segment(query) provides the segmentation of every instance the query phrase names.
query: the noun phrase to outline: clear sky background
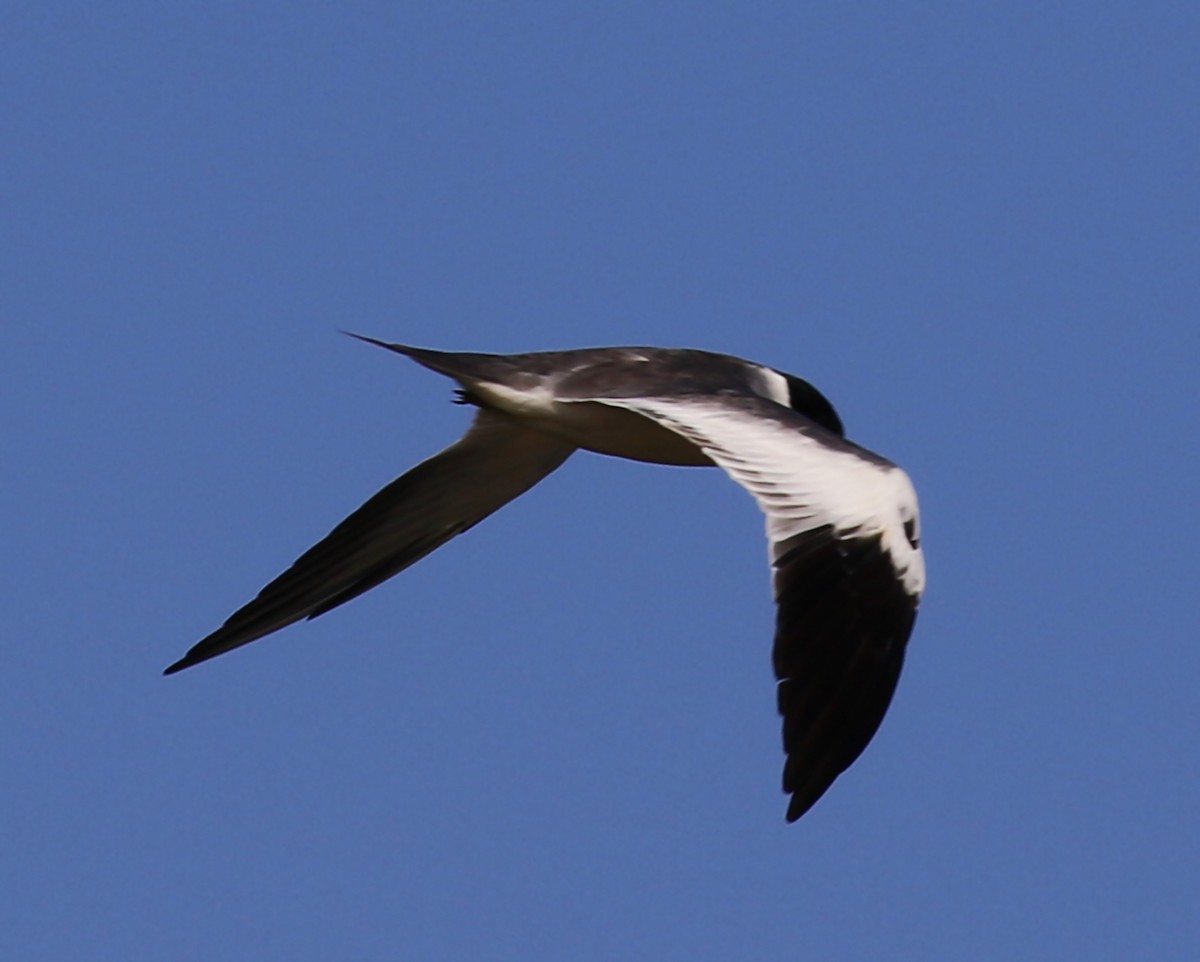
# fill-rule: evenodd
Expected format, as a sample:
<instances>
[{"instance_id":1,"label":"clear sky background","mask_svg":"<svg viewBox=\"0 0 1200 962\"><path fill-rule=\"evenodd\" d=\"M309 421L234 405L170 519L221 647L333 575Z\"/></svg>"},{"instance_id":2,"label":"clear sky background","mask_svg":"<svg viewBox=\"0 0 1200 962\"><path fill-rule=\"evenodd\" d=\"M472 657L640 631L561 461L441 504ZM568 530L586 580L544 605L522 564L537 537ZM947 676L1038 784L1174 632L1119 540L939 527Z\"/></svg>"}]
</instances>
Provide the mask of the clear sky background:
<instances>
[{"instance_id":1,"label":"clear sky background","mask_svg":"<svg viewBox=\"0 0 1200 962\"><path fill-rule=\"evenodd\" d=\"M0 957L16 960L1188 959L1200 952L1200 625L1197 398L1200 345L1200 11L1185 3L442 3L8 3L0 15L0 367L4 620L0 676L0 823L4 830ZM403 575L344 608L171 679L158 673L385 482L457 438L469 419L443 378L336 333L342 328L430 347L503 352L618 344L697 346L754 358L811 379L835 402L855 439L904 465L920 490L930 583L898 694L878 738L806 818L786 826L770 649L773 617L761 520L750 498L718 471L644 466L581 453L532 493Z\"/></svg>"}]
</instances>

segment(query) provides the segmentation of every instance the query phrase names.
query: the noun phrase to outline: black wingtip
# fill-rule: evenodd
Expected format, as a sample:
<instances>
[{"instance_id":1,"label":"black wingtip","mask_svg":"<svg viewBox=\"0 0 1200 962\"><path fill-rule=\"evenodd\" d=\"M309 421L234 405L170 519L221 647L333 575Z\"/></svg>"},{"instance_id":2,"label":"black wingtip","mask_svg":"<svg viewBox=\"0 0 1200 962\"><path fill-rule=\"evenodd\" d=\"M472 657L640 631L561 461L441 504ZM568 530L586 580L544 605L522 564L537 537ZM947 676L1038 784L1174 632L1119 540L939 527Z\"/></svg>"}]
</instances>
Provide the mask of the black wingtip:
<instances>
[{"instance_id":1,"label":"black wingtip","mask_svg":"<svg viewBox=\"0 0 1200 962\"><path fill-rule=\"evenodd\" d=\"M184 656L164 669L162 675L167 676L172 675L191 667L207 661L229 650L228 646L214 649L202 642L187 651Z\"/></svg>"},{"instance_id":2,"label":"black wingtip","mask_svg":"<svg viewBox=\"0 0 1200 962\"><path fill-rule=\"evenodd\" d=\"M794 795L791 800L785 817L788 824L791 824L797 821L806 814L815 804L819 800L820 794L815 798L801 799Z\"/></svg>"},{"instance_id":3,"label":"black wingtip","mask_svg":"<svg viewBox=\"0 0 1200 962\"><path fill-rule=\"evenodd\" d=\"M163 676L168 676L179 672L186 668L191 666L192 662L186 657L170 665L162 671Z\"/></svg>"}]
</instances>

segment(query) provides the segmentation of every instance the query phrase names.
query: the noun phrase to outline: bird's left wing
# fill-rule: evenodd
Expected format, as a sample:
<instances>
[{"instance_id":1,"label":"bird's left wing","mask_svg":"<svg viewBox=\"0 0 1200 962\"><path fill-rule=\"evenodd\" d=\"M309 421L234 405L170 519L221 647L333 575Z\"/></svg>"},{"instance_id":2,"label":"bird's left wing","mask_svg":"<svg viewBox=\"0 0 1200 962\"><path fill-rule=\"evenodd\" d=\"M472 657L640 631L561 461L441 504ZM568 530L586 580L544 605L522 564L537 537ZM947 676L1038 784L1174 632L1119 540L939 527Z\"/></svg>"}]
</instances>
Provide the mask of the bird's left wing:
<instances>
[{"instance_id":1,"label":"bird's left wing","mask_svg":"<svg viewBox=\"0 0 1200 962\"><path fill-rule=\"evenodd\" d=\"M829 432L793 410L752 394L731 393L629 398L590 397L585 400L634 411L687 438L754 496L766 517L777 614L773 656L786 757L783 787L792 796L787 819L792 822L806 812L863 750L879 727L894 692L925 580L916 494L907 475L892 463Z\"/></svg>"},{"instance_id":2,"label":"bird's left wing","mask_svg":"<svg viewBox=\"0 0 1200 962\"><path fill-rule=\"evenodd\" d=\"M573 445L527 428L511 416L481 408L468 432L454 445L410 470L369 499L226 621L222 627L193 646L184 657L164 671L171 674L255 640L303 618L313 618L353 598L403 570L529 489L559 466L574 450Z\"/></svg>"}]
</instances>

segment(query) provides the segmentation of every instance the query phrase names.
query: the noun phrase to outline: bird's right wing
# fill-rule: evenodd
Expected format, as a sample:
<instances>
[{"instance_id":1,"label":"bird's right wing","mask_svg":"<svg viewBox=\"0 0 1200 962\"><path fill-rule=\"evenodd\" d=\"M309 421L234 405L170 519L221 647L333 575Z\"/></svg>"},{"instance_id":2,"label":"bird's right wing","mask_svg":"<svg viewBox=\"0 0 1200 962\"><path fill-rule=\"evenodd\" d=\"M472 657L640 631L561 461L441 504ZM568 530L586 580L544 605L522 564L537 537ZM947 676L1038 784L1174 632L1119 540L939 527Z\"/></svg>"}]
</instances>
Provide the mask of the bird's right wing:
<instances>
[{"instance_id":1,"label":"bird's right wing","mask_svg":"<svg viewBox=\"0 0 1200 962\"><path fill-rule=\"evenodd\" d=\"M504 413L481 408L467 433L455 444L396 479L362 505L226 621L224 625L191 648L185 656L164 671L171 674L258 639L303 618L313 618L349 600L398 573L529 489L559 466L576 449L565 442L528 429Z\"/></svg>"},{"instance_id":2,"label":"bird's right wing","mask_svg":"<svg viewBox=\"0 0 1200 962\"><path fill-rule=\"evenodd\" d=\"M759 396L733 392L633 398L591 398L587 400L634 411L685 437L752 494L766 516L777 611L773 657L786 756L783 785L792 798L787 817L790 822L804 814L866 747L880 725L896 686L925 579L916 495L906 474L894 464L826 430L795 411Z\"/></svg>"}]
</instances>

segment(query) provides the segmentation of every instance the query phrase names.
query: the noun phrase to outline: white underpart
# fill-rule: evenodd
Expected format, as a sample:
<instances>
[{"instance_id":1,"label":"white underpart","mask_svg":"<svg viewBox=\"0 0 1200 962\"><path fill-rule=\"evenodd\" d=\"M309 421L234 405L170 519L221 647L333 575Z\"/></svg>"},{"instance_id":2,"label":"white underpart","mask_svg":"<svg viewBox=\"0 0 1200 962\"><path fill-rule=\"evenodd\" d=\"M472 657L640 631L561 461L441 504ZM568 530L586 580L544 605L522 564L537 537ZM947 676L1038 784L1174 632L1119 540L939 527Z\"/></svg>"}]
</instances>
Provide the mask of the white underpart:
<instances>
[{"instance_id":1,"label":"white underpart","mask_svg":"<svg viewBox=\"0 0 1200 962\"><path fill-rule=\"evenodd\" d=\"M510 387L496 382L486 381L460 381L487 404L517 417L544 418L552 418L556 415L558 403L549 382L544 379L536 387L523 389Z\"/></svg>"},{"instance_id":2,"label":"white underpart","mask_svg":"<svg viewBox=\"0 0 1200 962\"><path fill-rule=\"evenodd\" d=\"M460 382L484 403L523 421L527 425L593 452L647 462L676 465L712 465L710 461L693 442L678 432L660 426L653 420L610 405L591 403L586 399L561 400L555 396L552 379L544 379L532 388L515 388L493 382L480 381Z\"/></svg>"},{"instance_id":3,"label":"white underpart","mask_svg":"<svg viewBox=\"0 0 1200 962\"><path fill-rule=\"evenodd\" d=\"M787 538L829 524L836 535L845 538L879 536L907 593L918 599L925 586L925 567L921 548L912 546L905 532L905 521L912 521L915 536L919 539L919 511L915 491L908 476L895 465L879 462L822 441L820 433L807 433L787 420L808 421L789 409L783 421L761 415L719 397L596 399L602 403L636 411L687 437L753 495L767 519L767 532L774 561Z\"/></svg>"}]
</instances>

